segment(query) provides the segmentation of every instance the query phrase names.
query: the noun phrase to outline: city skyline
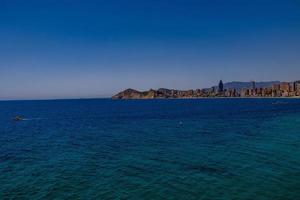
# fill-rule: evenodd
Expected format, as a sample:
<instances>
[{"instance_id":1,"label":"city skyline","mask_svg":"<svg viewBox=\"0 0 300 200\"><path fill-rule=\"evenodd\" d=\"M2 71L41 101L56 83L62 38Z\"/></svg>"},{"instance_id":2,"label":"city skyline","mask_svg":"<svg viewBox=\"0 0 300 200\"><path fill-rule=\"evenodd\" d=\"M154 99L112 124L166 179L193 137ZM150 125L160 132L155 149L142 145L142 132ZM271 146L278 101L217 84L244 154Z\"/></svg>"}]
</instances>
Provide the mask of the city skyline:
<instances>
[{"instance_id":1,"label":"city skyline","mask_svg":"<svg viewBox=\"0 0 300 200\"><path fill-rule=\"evenodd\" d=\"M294 81L299 79L300 69L299 53L300 49L300 3L296 1L217 1L161 1L157 2L143 1L125 1L116 0L108 2L84 1L0 1L0 17L1 21L0 32L0 100L13 99L45 99L109 97L126 88L135 88L141 90L164 87L177 89L206 88L216 84L216 80L231 81Z\"/></svg>"},{"instance_id":2,"label":"city skyline","mask_svg":"<svg viewBox=\"0 0 300 200\"><path fill-rule=\"evenodd\" d=\"M112 99L145 99L168 98L215 98L236 97L240 97L244 98L249 97L251 98L256 97L262 98L269 97L295 97L300 98L300 80L295 81L291 82L281 82L277 81L269 82L260 82L256 83L255 81L247 82L230 82L224 84L222 80L220 80L217 86L213 86L209 88L202 88L183 90L172 89L164 88L160 88L156 90L152 89L145 91L140 91L130 88L122 91L112 96Z\"/></svg>"}]
</instances>

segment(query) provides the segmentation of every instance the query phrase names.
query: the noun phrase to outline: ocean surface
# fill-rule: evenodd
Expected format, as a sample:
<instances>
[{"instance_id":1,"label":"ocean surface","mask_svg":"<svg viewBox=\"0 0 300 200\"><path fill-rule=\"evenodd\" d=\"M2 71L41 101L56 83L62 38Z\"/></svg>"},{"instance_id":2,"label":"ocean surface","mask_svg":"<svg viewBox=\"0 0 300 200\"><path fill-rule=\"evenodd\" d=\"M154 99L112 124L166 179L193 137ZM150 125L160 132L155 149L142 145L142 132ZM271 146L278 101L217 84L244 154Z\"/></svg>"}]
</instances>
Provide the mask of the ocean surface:
<instances>
[{"instance_id":1,"label":"ocean surface","mask_svg":"<svg viewBox=\"0 0 300 200\"><path fill-rule=\"evenodd\" d=\"M94 99L90 100L9 101L0 101L0 199L139 199L170 199L189 200L198 199L229 200L233 199L254 200L300 200L300 99L208 99L146 100L124 100ZM11 119L17 115L25 116L25 120L16 122Z\"/></svg>"}]
</instances>

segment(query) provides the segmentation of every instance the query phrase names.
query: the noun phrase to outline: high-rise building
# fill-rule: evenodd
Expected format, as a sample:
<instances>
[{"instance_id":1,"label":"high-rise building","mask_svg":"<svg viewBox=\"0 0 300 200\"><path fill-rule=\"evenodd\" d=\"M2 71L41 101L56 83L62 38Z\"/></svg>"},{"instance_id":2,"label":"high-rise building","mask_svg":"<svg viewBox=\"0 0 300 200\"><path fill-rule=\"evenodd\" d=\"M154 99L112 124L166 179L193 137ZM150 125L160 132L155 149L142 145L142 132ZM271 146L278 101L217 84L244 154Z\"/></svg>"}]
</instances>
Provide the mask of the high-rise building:
<instances>
[{"instance_id":1,"label":"high-rise building","mask_svg":"<svg viewBox=\"0 0 300 200\"><path fill-rule=\"evenodd\" d=\"M223 89L224 86L222 80L220 80L218 87L218 92L221 93L223 92L224 88Z\"/></svg>"},{"instance_id":2,"label":"high-rise building","mask_svg":"<svg viewBox=\"0 0 300 200\"><path fill-rule=\"evenodd\" d=\"M284 92L289 92L290 87L288 82L283 82L281 83L280 84L280 90Z\"/></svg>"},{"instance_id":3,"label":"high-rise building","mask_svg":"<svg viewBox=\"0 0 300 200\"><path fill-rule=\"evenodd\" d=\"M273 84L272 87L273 90L280 90L280 84Z\"/></svg>"},{"instance_id":4,"label":"high-rise building","mask_svg":"<svg viewBox=\"0 0 300 200\"><path fill-rule=\"evenodd\" d=\"M294 92L296 89L296 82L293 82L289 84L289 90L290 92Z\"/></svg>"},{"instance_id":5,"label":"high-rise building","mask_svg":"<svg viewBox=\"0 0 300 200\"><path fill-rule=\"evenodd\" d=\"M273 84L272 87L272 95L273 97L277 97L281 96L280 85L281 84Z\"/></svg>"},{"instance_id":6,"label":"high-rise building","mask_svg":"<svg viewBox=\"0 0 300 200\"><path fill-rule=\"evenodd\" d=\"M252 88L250 89L255 90L256 86L256 85L255 81L251 81L252 85Z\"/></svg>"},{"instance_id":7,"label":"high-rise building","mask_svg":"<svg viewBox=\"0 0 300 200\"><path fill-rule=\"evenodd\" d=\"M249 89L242 89L240 93L241 95L241 97L245 97L249 96Z\"/></svg>"},{"instance_id":8,"label":"high-rise building","mask_svg":"<svg viewBox=\"0 0 300 200\"><path fill-rule=\"evenodd\" d=\"M295 84L295 90L297 95L300 96L300 81L296 81Z\"/></svg>"}]
</instances>

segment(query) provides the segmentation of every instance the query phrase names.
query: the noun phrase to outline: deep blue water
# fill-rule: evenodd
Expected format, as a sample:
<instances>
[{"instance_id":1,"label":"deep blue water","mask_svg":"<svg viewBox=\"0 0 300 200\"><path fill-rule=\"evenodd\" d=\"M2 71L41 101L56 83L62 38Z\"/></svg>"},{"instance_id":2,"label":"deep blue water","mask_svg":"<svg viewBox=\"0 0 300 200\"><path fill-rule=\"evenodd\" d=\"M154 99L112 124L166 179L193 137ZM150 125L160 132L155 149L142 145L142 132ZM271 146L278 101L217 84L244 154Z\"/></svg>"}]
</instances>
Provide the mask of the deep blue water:
<instances>
[{"instance_id":1,"label":"deep blue water","mask_svg":"<svg viewBox=\"0 0 300 200\"><path fill-rule=\"evenodd\" d=\"M166 100L120 100L101 99L95 100L17 101L0 101L0 199L182 199L246 199L295 200L300 199L300 99L206 99ZM16 122L10 120L17 115L23 115L27 120Z\"/></svg>"}]
</instances>

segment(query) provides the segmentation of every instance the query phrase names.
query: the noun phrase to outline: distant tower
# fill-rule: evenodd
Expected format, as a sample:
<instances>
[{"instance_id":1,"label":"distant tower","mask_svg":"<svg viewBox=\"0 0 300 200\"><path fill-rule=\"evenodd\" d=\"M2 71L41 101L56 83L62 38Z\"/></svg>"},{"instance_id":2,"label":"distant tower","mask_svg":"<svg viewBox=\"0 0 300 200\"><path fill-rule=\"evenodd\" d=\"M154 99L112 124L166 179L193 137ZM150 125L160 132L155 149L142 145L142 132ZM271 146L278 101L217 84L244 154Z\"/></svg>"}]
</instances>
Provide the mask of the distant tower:
<instances>
[{"instance_id":1,"label":"distant tower","mask_svg":"<svg viewBox=\"0 0 300 200\"><path fill-rule=\"evenodd\" d=\"M252 86L253 91L256 87L255 81L251 81L252 85Z\"/></svg>"},{"instance_id":2,"label":"distant tower","mask_svg":"<svg viewBox=\"0 0 300 200\"><path fill-rule=\"evenodd\" d=\"M222 80L220 80L218 88L218 92L220 93L223 92L223 88L224 90L223 86L224 87Z\"/></svg>"}]
</instances>

